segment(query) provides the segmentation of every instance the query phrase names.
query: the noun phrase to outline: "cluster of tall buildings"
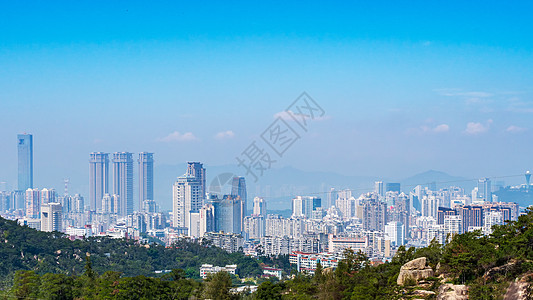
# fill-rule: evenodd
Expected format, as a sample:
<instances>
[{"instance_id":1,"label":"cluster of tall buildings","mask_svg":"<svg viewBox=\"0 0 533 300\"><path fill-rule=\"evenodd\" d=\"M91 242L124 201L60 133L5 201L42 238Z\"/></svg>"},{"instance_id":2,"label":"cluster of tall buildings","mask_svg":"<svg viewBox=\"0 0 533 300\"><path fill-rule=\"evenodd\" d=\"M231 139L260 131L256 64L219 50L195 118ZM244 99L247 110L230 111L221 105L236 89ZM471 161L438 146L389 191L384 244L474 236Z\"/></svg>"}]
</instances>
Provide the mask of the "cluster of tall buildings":
<instances>
[{"instance_id":1,"label":"cluster of tall buildings","mask_svg":"<svg viewBox=\"0 0 533 300\"><path fill-rule=\"evenodd\" d=\"M259 214L263 199L259 198L257 203L258 211L251 215L245 218L244 236L248 240L243 249L251 255L272 255L289 254L293 257L332 257L341 258L343 249L350 248L356 251L363 251L369 258L380 260L390 259L398 248L403 245L419 247L427 245L434 239L443 244L455 234L476 230L489 234L493 225L498 225L510 220L516 220L520 212L518 204L499 202L493 191L490 178L483 178L477 181L477 186L469 193L458 187L450 187L437 190L434 183L423 186L419 185L406 192L402 192L400 183L375 182L374 191L355 196L352 190L338 190L331 188L327 194L327 201L325 207L318 196L297 196L292 199L292 214L289 218L271 214Z\"/></svg>"},{"instance_id":2,"label":"cluster of tall buildings","mask_svg":"<svg viewBox=\"0 0 533 300\"><path fill-rule=\"evenodd\" d=\"M90 210L117 214L121 216L131 215L134 211L133 170L134 161L132 152L116 152L112 154L111 161L113 170L112 187L112 193L109 185L110 179L109 172L110 154L101 152L91 152L89 161L90 167L89 202ZM139 195L137 207L139 211L143 209L145 205L145 201L153 201L153 179L153 153L141 152L138 157L139 183Z\"/></svg>"},{"instance_id":3,"label":"cluster of tall buildings","mask_svg":"<svg viewBox=\"0 0 533 300\"><path fill-rule=\"evenodd\" d=\"M209 232L220 232L238 234L242 234L244 223L244 218L246 214L246 200L247 196L245 178L238 176L234 176L231 181L231 193L227 195L206 192L206 171L201 162L188 162L186 173L182 176L178 177L177 181L173 184L173 227L183 234L192 237L202 237Z\"/></svg>"}]
</instances>

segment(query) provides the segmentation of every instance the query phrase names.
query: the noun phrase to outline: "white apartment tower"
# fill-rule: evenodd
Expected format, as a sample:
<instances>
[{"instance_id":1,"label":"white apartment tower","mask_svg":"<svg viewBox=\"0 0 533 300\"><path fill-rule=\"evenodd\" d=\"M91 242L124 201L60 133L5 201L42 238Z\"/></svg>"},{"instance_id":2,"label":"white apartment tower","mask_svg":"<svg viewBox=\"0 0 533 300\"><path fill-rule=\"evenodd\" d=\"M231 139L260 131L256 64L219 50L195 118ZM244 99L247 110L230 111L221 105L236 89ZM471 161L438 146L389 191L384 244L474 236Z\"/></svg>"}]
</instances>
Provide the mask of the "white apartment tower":
<instances>
[{"instance_id":1,"label":"white apartment tower","mask_svg":"<svg viewBox=\"0 0 533 300\"><path fill-rule=\"evenodd\" d=\"M51 232L54 231L62 231L62 207L60 203L55 203L52 202L42 205L41 210L42 208L41 215L41 231Z\"/></svg>"}]
</instances>

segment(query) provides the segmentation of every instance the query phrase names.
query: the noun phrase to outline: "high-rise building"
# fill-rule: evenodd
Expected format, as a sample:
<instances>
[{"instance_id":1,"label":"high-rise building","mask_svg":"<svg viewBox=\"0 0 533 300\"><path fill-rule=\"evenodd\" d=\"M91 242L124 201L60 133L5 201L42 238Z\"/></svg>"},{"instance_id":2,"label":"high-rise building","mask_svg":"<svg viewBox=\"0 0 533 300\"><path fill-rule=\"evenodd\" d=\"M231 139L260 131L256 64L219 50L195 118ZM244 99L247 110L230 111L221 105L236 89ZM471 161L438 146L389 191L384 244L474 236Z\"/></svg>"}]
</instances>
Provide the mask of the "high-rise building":
<instances>
[{"instance_id":1,"label":"high-rise building","mask_svg":"<svg viewBox=\"0 0 533 300\"><path fill-rule=\"evenodd\" d=\"M246 235L245 239L258 239L262 238L265 234L265 219L266 218L261 215L251 215L253 216L248 216L244 218L244 224L243 231Z\"/></svg>"},{"instance_id":2,"label":"high-rise building","mask_svg":"<svg viewBox=\"0 0 533 300\"><path fill-rule=\"evenodd\" d=\"M327 197L327 209L332 208L330 207L334 206L338 196L337 193L336 189L332 187L328 192Z\"/></svg>"},{"instance_id":3,"label":"high-rise building","mask_svg":"<svg viewBox=\"0 0 533 300\"><path fill-rule=\"evenodd\" d=\"M447 216L453 216L457 215L457 211L454 209L443 207L438 207L438 213L437 224L439 225L443 225L444 223L444 218Z\"/></svg>"},{"instance_id":4,"label":"high-rise building","mask_svg":"<svg viewBox=\"0 0 533 300\"><path fill-rule=\"evenodd\" d=\"M59 203L61 203L63 210L64 213L71 213L73 210L73 198L69 195L65 195L61 197L57 197L59 198Z\"/></svg>"},{"instance_id":5,"label":"high-rise building","mask_svg":"<svg viewBox=\"0 0 533 300\"><path fill-rule=\"evenodd\" d=\"M25 210L26 206L25 196L26 190L17 190L12 192L12 197L13 209L17 210L18 209Z\"/></svg>"},{"instance_id":6,"label":"high-rise building","mask_svg":"<svg viewBox=\"0 0 533 300\"><path fill-rule=\"evenodd\" d=\"M463 233L469 231L473 229L481 228L484 223L483 216L484 218L484 211L482 206L474 205L469 205L467 206L463 206L460 210L460 219L462 220L462 224L461 228Z\"/></svg>"},{"instance_id":7,"label":"high-rise building","mask_svg":"<svg viewBox=\"0 0 533 300\"><path fill-rule=\"evenodd\" d=\"M112 198L110 194L105 194L102 198L102 205L101 212L104 213L112 213L114 209L113 204Z\"/></svg>"},{"instance_id":8,"label":"high-rise building","mask_svg":"<svg viewBox=\"0 0 533 300\"><path fill-rule=\"evenodd\" d=\"M222 231L226 233L230 233L241 234L242 230L241 224L243 224L243 219L241 213L241 202L239 196L235 197L231 195L224 195L221 200L217 195L212 195L209 200L209 203L213 205L214 209L215 219L215 231Z\"/></svg>"},{"instance_id":9,"label":"high-rise building","mask_svg":"<svg viewBox=\"0 0 533 300\"><path fill-rule=\"evenodd\" d=\"M338 191L337 196L335 203L336 208L339 210L344 220L348 220L354 217L356 217L356 200L352 195L352 191L348 189L344 190Z\"/></svg>"},{"instance_id":10,"label":"high-rise building","mask_svg":"<svg viewBox=\"0 0 533 300\"><path fill-rule=\"evenodd\" d=\"M424 189L421 185L417 185L410 194L411 202L411 207L419 211L421 211L422 207L421 203L422 199L426 194L427 190Z\"/></svg>"},{"instance_id":11,"label":"high-rise building","mask_svg":"<svg viewBox=\"0 0 533 300\"><path fill-rule=\"evenodd\" d=\"M157 213L158 211L158 206L154 200L144 200L143 202L142 211L149 213Z\"/></svg>"},{"instance_id":12,"label":"high-rise building","mask_svg":"<svg viewBox=\"0 0 533 300\"><path fill-rule=\"evenodd\" d=\"M213 205L208 203L203 206L199 211L200 215L200 222L199 220L200 226L199 235L204 236L206 232L212 232L216 231L215 226L215 214L214 207Z\"/></svg>"},{"instance_id":13,"label":"high-rise building","mask_svg":"<svg viewBox=\"0 0 533 300\"><path fill-rule=\"evenodd\" d=\"M390 238L392 244L396 246L399 246L404 245L405 239L405 234L404 236L405 231L404 226L401 222L395 221L391 221L393 222L388 222L385 226L385 232Z\"/></svg>"},{"instance_id":14,"label":"high-rise building","mask_svg":"<svg viewBox=\"0 0 533 300\"><path fill-rule=\"evenodd\" d=\"M62 207L60 203L55 203L52 202L42 205L41 210L42 208L41 215L41 231L51 232L54 231L62 231Z\"/></svg>"},{"instance_id":15,"label":"high-rise building","mask_svg":"<svg viewBox=\"0 0 533 300\"><path fill-rule=\"evenodd\" d=\"M377 196L371 197L367 197L362 200L363 218L363 229L368 230L383 231L386 223L386 207L385 203L379 200Z\"/></svg>"},{"instance_id":16,"label":"high-rise building","mask_svg":"<svg viewBox=\"0 0 533 300\"><path fill-rule=\"evenodd\" d=\"M421 202L421 215L424 216L428 216L432 217L436 219L438 216L438 208L441 206L440 201L442 199L438 198L435 194L424 195L423 197L420 202Z\"/></svg>"},{"instance_id":17,"label":"high-rise building","mask_svg":"<svg viewBox=\"0 0 533 300\"><path fill-rule=\"evenodd\" d=\"M189 226L189 216L190 212L196 212L203 206L202 187L201 181L198 178L191 175L185 174L184 176L178 177L178 179L173 186L173 226L177 228L185 228Z\"/></svg>"},{"instance_id":18,"label":"high-rise building","mask_svg":"<svg viewBox=\"0 0 533 300\"><path fill-rule=\"evenodd\" d=\"M121 201L120 202L120 215L124 216L129 215L133 213L133 162L132 153L126 152L114 152L113 155L113 193L120 196Z\"/></svg>"},{"instance_id":19,"label":"high-rise building","mask_svg":"<svg viewBox=\"0 0 533 300\"><path fill-rule=\"evenodd\" d=\"M384 188L384 182L382 181L376 181L375 183L375 187L374 192L378 195L382 197L384 197L385 193Z\"/></svg>"},{"instance_id":20,"label":"high-rise building","mask_svg":"<svg viewBox=\"0 0 533 300\"><path fill-rule=\"evenodd\" d=\"M17 134L18 144L18 191L25 191L28 189L33 189L33 136L30 134Z\"/></svg>"},{"instance_id":21,"label":"high-rise building","mask_svg":"<svg viewBox=\"0 0 533 300\"><path fill-rule=\"evenodd\" d=\"M240 205L241 213L240 211L241 219L241 223L240 225L241 229L244 228L244 218L247 214L247 194L246 187L245 178L240 176L234 176L232 182L232 187L231 194L233 198L235 198L239 197L240 199Z\"/></svg>"},{"instance_id":22,"label":"high-rise building","mask_svg":"<svg viewBox=\"0 0 533 300\"><path fill-rule=\"evenodd\" d=\"M89 201L90 209L94 211L101 209L101 205L103 196L109 192L109 154L101 152L91 152L90 155L90 182Z\"/></svg>"},{"instance_id":23,"label":"high-rise building","mask_svg":"<svg viewBox=\"0 0 533 300\"><path fill-rule=\"evenodd\" d=\"M0 191L0 211L2 212L6 211L11 210L11 193L9 193L5 191Z\"/></svg>"},{"instance_id":24,"label":"high-rise building","mask_svg":"<svg viewBox=\"0 0 533 300\"><path fill-rule=\"evenodd\" d=\"M267 206L266 202L263 198L259 197L256 197L254 198L253 215L259 216L260 214L266 218L267 210Z\"/></svg>"},{"instance_id":25,"label":"high-rise building","mask_svg":"<svg viewBox=\"0 0 533 300\"><path fill-rule=\"evenodd\" d=\"M298 196L293 199L293 213L292 215L296 217L305 217L309 219L313 219L313 212L320 208L321 208L321 198L308 196Z\"/></svg>"},{"instance_id":26,"label":"high-rise building","mask_svg":"<svg viewBox=\"0 0 533 300\"><path fill-rule=\"evenodd\" d=\"M85 208L85 206L84 197L83 197L79 194L75 194L73 198L72 199L72 208L73 212L79 213L83 213Z\"/></svg>"},{"instance_id":27,"label":"high-rise building","mask_svg":"<svg viewBox=\"0 0 533 300\"><path fill-rule=\"evenodd\" d=\"M200 182L201 186L201 191L202 199L204 200L206 196L206 171L202 163L198 162L188 162L186 176L190 176L195 178Z\"/></svg>"},{"instance_id":28,"label":"high-rise building","mask_svg":"<svg viewBox=\"0 0 533 300\"><path fill-rule=\"evenodd\" d=\"M55 190L56 189L49 189L43 188L41 191L41 204L46 204L52 202L57 202L56 200L57 194Z\"/></svg>"},{"instance_id":29,"label":"high-rise building","mask_svg":"<svg viewBox=\"0 0 533 300\"><path fill-rule=\"evenodd\" d=\"M153 153L143 152L139 153L139 157L138 161L139 167L139 211L143 206L143 202L146 200L154 200L153 189L153 157Z\"/></svg>"},{"instance_id":30,"label":"high-rise building","mask_svg":"<svg viewBox=\"0 0 533 300\"><path fill-rule=\"evenodd\" d=\"M462 222L461 217L458 215L447 215L445 216L444 217L444 233L445 237L448 237L448 234L450 239L456 234L460 234L463 230L463 226L464 222Z\"/></svg>"},{"instance_id":31,"label":"high-rise building","mask_svg":"<svg viewBox=\"0 0 533 300\"><path fill-rule=\"evenodd\" d=\"M120 210L122 206L121 202L121 198L119 195L115 194L111 195L112 209L111 213L119 215L123 215L124 213Z\"/></svg>"},{"instance_id":32,"label":"high-rise building","mask_svg":"<svg viewBox=\"0 0 533 300\"><path fill-rule=\"evenodd\" d=\"M492 202L492 191L491 182L490 178L483 178L478 180L477 193L477 200L480 201Z\"/></svg>"},{"instance_id":33,"label":"high-rise building","mask_svg":"<svg viewBox=\"0 0 533 300\"><path fill-rule=\"evenodd\" d=\"M41 199L40 198L40 190L36 188L34 189L28 188L26 191L25 197L26 201L26 217L29 218L35 219L39 218L40 214Z\"/></svg>"}]
</instances>

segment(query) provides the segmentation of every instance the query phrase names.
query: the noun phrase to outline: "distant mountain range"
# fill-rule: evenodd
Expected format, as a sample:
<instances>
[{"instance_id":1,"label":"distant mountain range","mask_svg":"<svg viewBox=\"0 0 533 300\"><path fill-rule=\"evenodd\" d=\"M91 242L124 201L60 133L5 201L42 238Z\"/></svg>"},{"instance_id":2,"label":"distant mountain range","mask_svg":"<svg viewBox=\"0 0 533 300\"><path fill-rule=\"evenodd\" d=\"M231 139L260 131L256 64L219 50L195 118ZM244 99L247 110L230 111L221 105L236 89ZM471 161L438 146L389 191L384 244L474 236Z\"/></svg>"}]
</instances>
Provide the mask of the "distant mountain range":
<instances>
[{"instance_id":1,"label":"distant mountain range","mask_svg":"<svg viewBox=\"0 0 533 300\"><path fill-rule=\"evenodd\" d=\"M305 171L290 167L269 170L255 182L253 176L247 176L242 168L235 165L217 166L206 166L208 191L213 179L222 174L228 173L247 177L248 205L250 210L253 197L258 196L266 198L270 210L291 208L291 199L297 195L316 195L326 201L328 190L332 187L338 189L351 189L356 197L362 193L373 191L375 181L380 180L387 182L399 182L403 191L407 192L411 190L417 185L431 186L434 182L437 188L456 186L470 190L475 186L475 180L471 180L461 177L453 176L443 172L431 170L403 179L398 180L368 176L348 176L330 172L319 172ZM186 170L186 163L175 165L157 165L154 169L155 183L155 197L162 209L171 209L172 197L172 185L178 177L184 174ZM230 192L230 184L223 186L222 191L226 193Z\"/></svg>"}]
</instances>

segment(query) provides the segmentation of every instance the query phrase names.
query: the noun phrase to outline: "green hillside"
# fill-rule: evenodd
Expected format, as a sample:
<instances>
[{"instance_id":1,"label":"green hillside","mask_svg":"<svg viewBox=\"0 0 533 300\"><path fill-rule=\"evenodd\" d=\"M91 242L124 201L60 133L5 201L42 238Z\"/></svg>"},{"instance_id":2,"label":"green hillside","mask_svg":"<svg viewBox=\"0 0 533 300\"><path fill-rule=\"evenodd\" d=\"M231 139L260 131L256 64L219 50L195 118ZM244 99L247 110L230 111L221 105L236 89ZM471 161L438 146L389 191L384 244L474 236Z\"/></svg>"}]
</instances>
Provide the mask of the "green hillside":
<instances>
[{"instance_id":1,"label":"green hillside","mask_svg":"<svg viewBox=\"0 0 533 300\"><path fill-rule=\"evenodd\" d=\"M243 277L261 275L261 269L257 261L240 253L229 253L219 248L180 240L172 249L157 244L139 245L136 241L103 237L93 237L83 240L72 241L66 238L60 233L50 233L38 231L18 224L14 221L6 220L0 217L0 280L5 284L9 284L12 280L14 272L18 270L32 270L39 274L53 273L69 275L81 275L84 271L86 256L90 256L93 270L100 274L110 271L120 272L124 276L155 276L155 270L161 270L184 269L186 277L199 278L199 266L206 263L215 265L238 264L237 274Z\"/></svg>"}]
</instances>

